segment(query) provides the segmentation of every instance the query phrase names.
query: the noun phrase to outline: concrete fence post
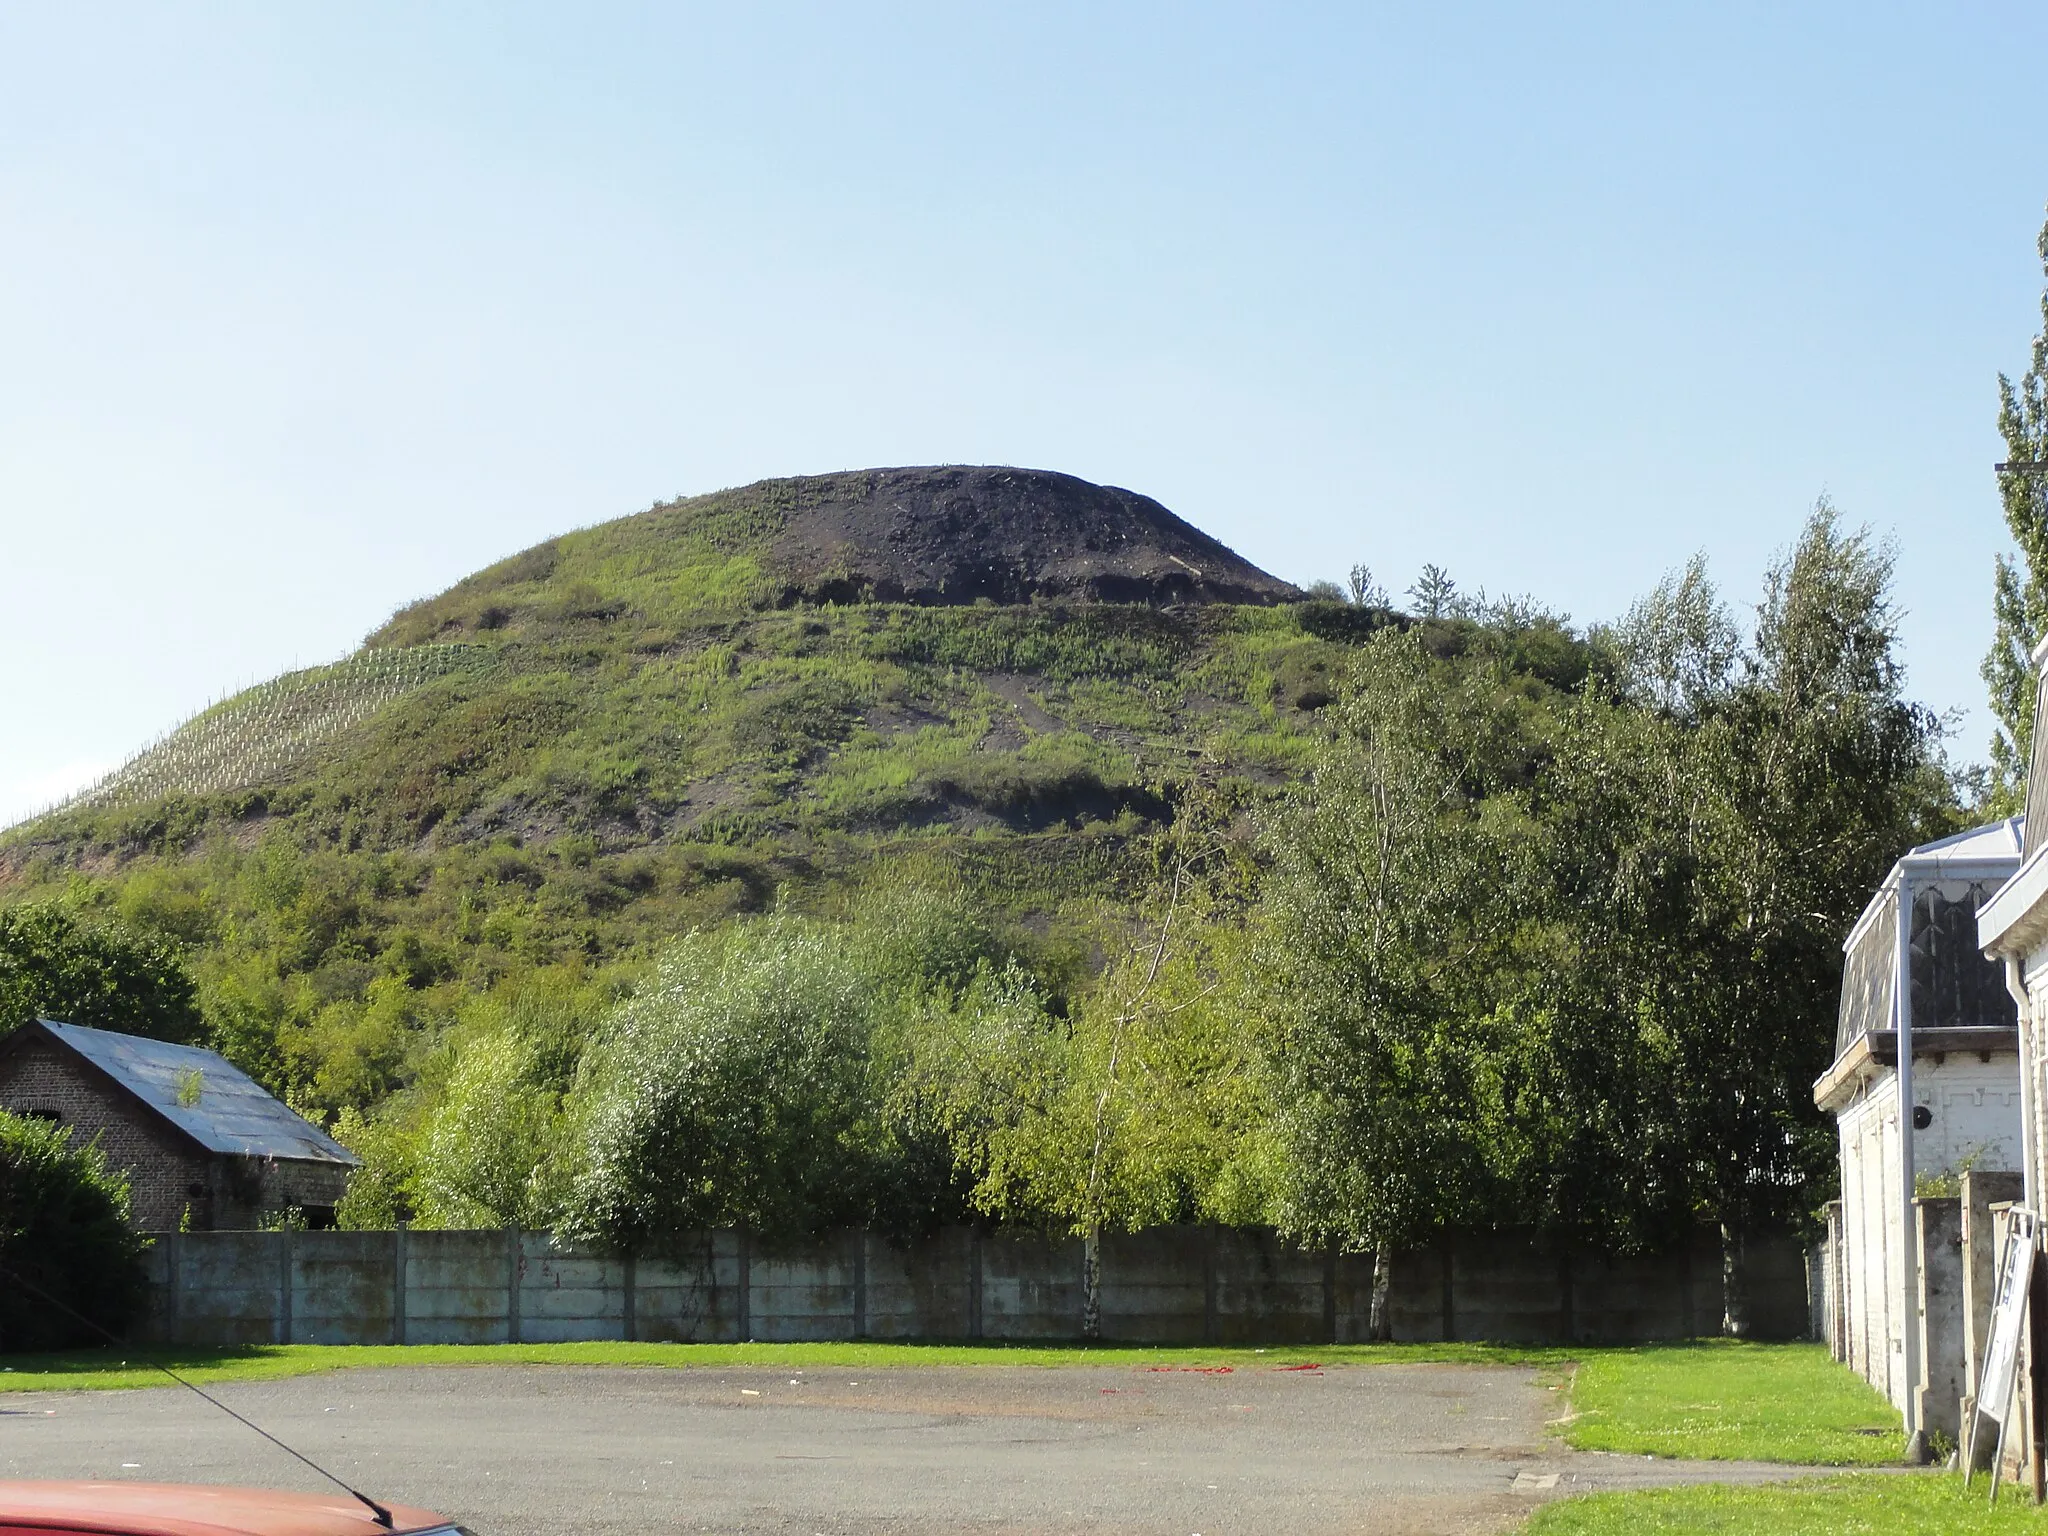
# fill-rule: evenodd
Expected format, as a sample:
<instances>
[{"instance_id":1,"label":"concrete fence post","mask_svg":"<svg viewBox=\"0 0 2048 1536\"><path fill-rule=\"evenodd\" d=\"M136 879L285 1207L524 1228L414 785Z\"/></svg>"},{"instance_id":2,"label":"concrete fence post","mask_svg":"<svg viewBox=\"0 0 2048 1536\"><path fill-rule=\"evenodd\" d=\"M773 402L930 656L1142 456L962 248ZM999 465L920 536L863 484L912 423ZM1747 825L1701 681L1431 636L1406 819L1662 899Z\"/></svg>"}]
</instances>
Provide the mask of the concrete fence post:
<instances>
[{"instance_id":1,"label":"concrete fence post","mask_svg":"<svg viewBox=\"0 0 2048 1536\"><path fill-rule=\"evenodd\" d=\"M627 1255L622 1262L622 1338L629 1343L635 1341L637 1329L636 1324L637 1292L637 1257Z\"/></svg>"},{"instance_id":2,"label":"concrete fence post","mask_svg":"<svg viewBox=\"0 0 2048 1536\"><path fill-rule=\"evenodd\" d=\"M1203 1275L1204 1295L1203 1343L1212 1345L1218 1342L1218 1256L1217 1251L1219 1236L1217 1224L1212 1222L1207 1225L1205 1232L1206 1239L1203 1251L1204 1270Z\"/></svg>"},{"instance_id":3,"label":"concrete fence post","mask_svg":"<svg viewBox=\"0 0 2048 1536\"><path fill-rule=\"evenodd\" d=\"M977 1227L971 1234L969 1274L969 1337L978 1340L983 1337L983 1235Z\"/></svg>"},{"instance_id":4,"label":"concrete fence post","mask_svg":"<svg viewBox=\"0 0 2048 1536\"><path fill-rule=\"evenodd\" d=\"M1334 1344L1338 1342L1337 1325L1337 1272L1338 1256L1335 1246L1327 1246L1323 1254L1322 1297L1322 1334L1324 1342Z\"/></svg>"},{"instance_id":5,"label":"concrete fence post","mask_svg":"<svg viewBox=\"0 0 2048 1536\"><path fill-rule=\"evenodd\" d=\"M1679 1277L1681 1290L1681 1336L1688 1339L1696 1337L1698 1333L1694 1295L1694 1280L1692 1258L1693 1233L1687 1232L1680 1249Z\"/></svg>"},{"instance_id":6,"label":"concrete fence post","mask_svg":"<svg viewBox=\"0 0 2048 1536\"><path fill-rule=\"evenodd\" d=\"M396 1223L393 1238L393 1274L392 1343L400 1345L407 1344L408 1222L401 1220Z\"/></svg>"},{"instance_id":7,"label":"concrete fence post","mask_svg":"<svg viewBox=\"0 0 2048 1536\"><path fill-rule=\"evenodd\" d=\"M522 1246L520 1229L516 1223L506 1228L508 1277L507 1282L507 1342L515 1344L521 1342L521 1294Z\"/></svg>"},{"instance_id":8,"label":"concrete fence post","mask_svg":"<svg viewBox=\"0 0 2048 1536\"><path fill-rule=\"evenodd\" d=\"M293 1305L294 1233L288 1224L278 1234L279 1278L277 1318L278 1343L288 1345L293 1342Z\"/></svg>"},{"instance_id":9,"label":"concrete fence post","mask_svg":"<svg viewBox=\"0 0 2048 1536\"><path fill-rule=\"evenodd\" d=\"M868 1231L863 1227L857 1232L855 1250L853 1335L857 1338L866 1338L868 1331Z\"/></svg>"},{"instance_id":10,"label":"concrete fence post","mask_svg":"<svg viewBox=\"0 0 2048 1536\"><path fill-rule=\"evenodd\" d=\"M743 1223L736 1228L738 1269L737 1322L738 1337L741 1342L750 1342L752 1333L751 1282L751 1249L749 1228Z\"/></svg>"},{"instance_id":11,"label":"concrete fence post","mask_svg":"<svg viewBox=\"0 0 2048 1536\"><path fill-rule=\"evenodd\" d=\"M1557 1283L1559 1295L1559 1316L1561 1341L1568 1344L1574 1342L1576 1337L1574 1281L1570 1244L1560 1239L1557 1261Z\"/></svg>"},{"instance_id":12,"label":"concrete fence post","mask_svg":"<svg viewBox=\"0 0 2048 1536\"><path fill-rule=\"evenodd\" d=\"M1451 1239L1446 1234L1440 1247L1440 1288L1441 1332L1443 1341L1451 1342L1456 1340L1453 1249Z\"/></svg>"},{"instance_id":13,"label":"concrete fence post","mask_svg":"<svg viewBox=\"0 0 2048 1536\"><path fill-rule=\"evenodd\" d=\"M166 1269L166 1306L165 1313L166 1343L181 1344L180 1325L182 1278L182 1233L172 1232L165 1237Z\"/></svg>"}]
</instances>

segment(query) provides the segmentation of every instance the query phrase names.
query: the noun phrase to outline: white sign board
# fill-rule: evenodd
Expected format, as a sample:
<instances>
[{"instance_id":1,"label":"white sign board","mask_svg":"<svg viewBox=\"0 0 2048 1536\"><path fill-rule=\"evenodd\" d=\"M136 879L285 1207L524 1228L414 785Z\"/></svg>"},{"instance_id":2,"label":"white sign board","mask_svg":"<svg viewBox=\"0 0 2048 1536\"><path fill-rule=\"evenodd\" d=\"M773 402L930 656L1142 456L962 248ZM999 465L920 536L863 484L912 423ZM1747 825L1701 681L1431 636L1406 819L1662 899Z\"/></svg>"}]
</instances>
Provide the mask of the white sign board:
<instances>
[{"instance_id":1,"label":"white sign board","mask_svg":"<svg viewBox=\"0 0 2048 1536\"><path fill-rule=\"evenodd\" d=\"M2019 1350L2025 1328L2037 1240L2037 1219L2033 1213L2017 1208L2008 1211L2005 1237L1999 1257L1998 1280L1991 1308L1990 1334L1977 1392L1969 1449L1964 1458L1966 1482L1976 1442L1975 1421L1990 1417L2000 1422L1999 1455L1992 1468L1992 1495L1995 1500L2008 1418L2011 1412L2019 1361Z\"/></svg>"}]
</instances>

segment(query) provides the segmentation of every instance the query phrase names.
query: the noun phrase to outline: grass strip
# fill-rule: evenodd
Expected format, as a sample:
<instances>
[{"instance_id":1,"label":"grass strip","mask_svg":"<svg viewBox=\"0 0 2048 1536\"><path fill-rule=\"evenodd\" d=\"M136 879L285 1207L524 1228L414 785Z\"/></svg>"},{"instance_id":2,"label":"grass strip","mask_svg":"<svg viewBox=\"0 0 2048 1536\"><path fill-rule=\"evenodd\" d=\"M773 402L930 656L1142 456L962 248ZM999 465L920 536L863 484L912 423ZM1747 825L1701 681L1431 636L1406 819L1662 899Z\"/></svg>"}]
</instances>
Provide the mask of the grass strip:
<instances>
[{"instance_id":1,"label":"grass strip","mask_svg":"<svg viewBox=\"0 0 2048 1536\"><path fill-rule=\"evenodd\" d=\"M1685 1533L1689 1536L1890 1536L1976 1536L2042 1528L2043 1517L2020 1490L2003 1489L1995 1509L1988 1504L1986 1479L1976 1479L1966 1493L1958 1475L1939 1471L1890 1474L1862 1473L1755 1486L1695 1485L1640 1492L1602 1494L1560 1501L1535 1511L1519 1536L1659 1536L1663 1533Z\"/></svg>"},{"instance_id":2,"label":"grass strip","mask_svg":"<svg viewBox=\"0 0 2048 1536\"><path fill-rule=\"evenodd\" d=\"M1872 1466L1900 1463L1905 1450L1899 1415L1872 1387L1830 1357L1824 1345L1715 1340L1581 1351L1571 1394L1572 1417L1562 1428L1567 1442L1580 1449L1703 1460L1761 1460L1820 1466Z\"/></svg>"},{"instance_id":3,"label":"grass strip","mask_svg":"<svg viewBox=\"0 0 2048 1536\"><path fill-rule=\"evenodd\" d=\"M855 1342L704 1344L597 1342L545 1344L423 1345L260 1345L233 1347L87 1351L0 1357L0 1392L119 1389L168 1385L154 1360L200 1383L276 1379L347 1368L536 1365L609 1366L660 1368L838 1368L888 1369L934 1367L1222 1367L1248 1371L1314 1363L1337 1366L1437 1363L1526 1365L1563 1371L1574 1351L1479 1344L1387 1344L1256 1348L1095 1346L980 1343L950 1344Z\"/></svg>"}]
</instances>

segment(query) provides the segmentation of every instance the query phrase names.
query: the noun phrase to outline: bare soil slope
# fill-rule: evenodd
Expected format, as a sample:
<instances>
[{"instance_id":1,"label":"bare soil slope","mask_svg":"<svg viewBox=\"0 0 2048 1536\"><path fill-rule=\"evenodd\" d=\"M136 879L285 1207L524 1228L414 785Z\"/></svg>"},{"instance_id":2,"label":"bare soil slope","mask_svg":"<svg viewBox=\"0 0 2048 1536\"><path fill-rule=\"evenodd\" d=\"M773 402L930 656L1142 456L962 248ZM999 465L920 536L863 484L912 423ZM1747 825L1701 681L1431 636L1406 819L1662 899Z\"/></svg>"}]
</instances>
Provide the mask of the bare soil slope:
<instances>
[{"instance_id":1,"label":"bare soil slope","mask_svg":"<svg viewBox=\"0 0 2048 1536\"><path fill-rule=\"evenodd\" d=\"M769 564L783 581L785 599L961 604L985 600L1008 605L1046 598L1159 605L1184 602L1263 604L1300 600L1301 591L1263 571L1147 496L1053 472L999 467L958 466L879 469L797 481L797 504L770 545Z\"/></svg>"}]
</instances>

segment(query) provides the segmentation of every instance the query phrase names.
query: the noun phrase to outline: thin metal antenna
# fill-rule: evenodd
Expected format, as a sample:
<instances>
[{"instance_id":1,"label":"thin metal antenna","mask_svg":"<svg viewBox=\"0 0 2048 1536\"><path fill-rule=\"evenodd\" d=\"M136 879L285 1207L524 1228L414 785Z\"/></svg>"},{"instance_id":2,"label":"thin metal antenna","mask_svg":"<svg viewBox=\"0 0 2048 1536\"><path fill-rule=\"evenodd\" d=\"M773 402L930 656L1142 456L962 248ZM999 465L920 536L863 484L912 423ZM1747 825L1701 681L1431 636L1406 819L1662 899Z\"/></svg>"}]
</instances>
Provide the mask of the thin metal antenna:
<instances>
[{"instance_id":1,"label":"thin metal antenna","mask_svg":"<svg viewBox=\"0 0 2048 1536\"><path fill-rule=\"evenodd\" d=\"M371 1510L378 1524L388 1530L394 1530L394 1519L389 1509L347 1483L310 1458L287 1444L158 1361L145 1359L143 1363L153 1366L218 1409L330 1481ZM32 1294L101 1334L118 1347L125 1342L110 1330L23 1278L19 1273L0 1265L0 1272Z\"/></svg>"}]
</instances>

